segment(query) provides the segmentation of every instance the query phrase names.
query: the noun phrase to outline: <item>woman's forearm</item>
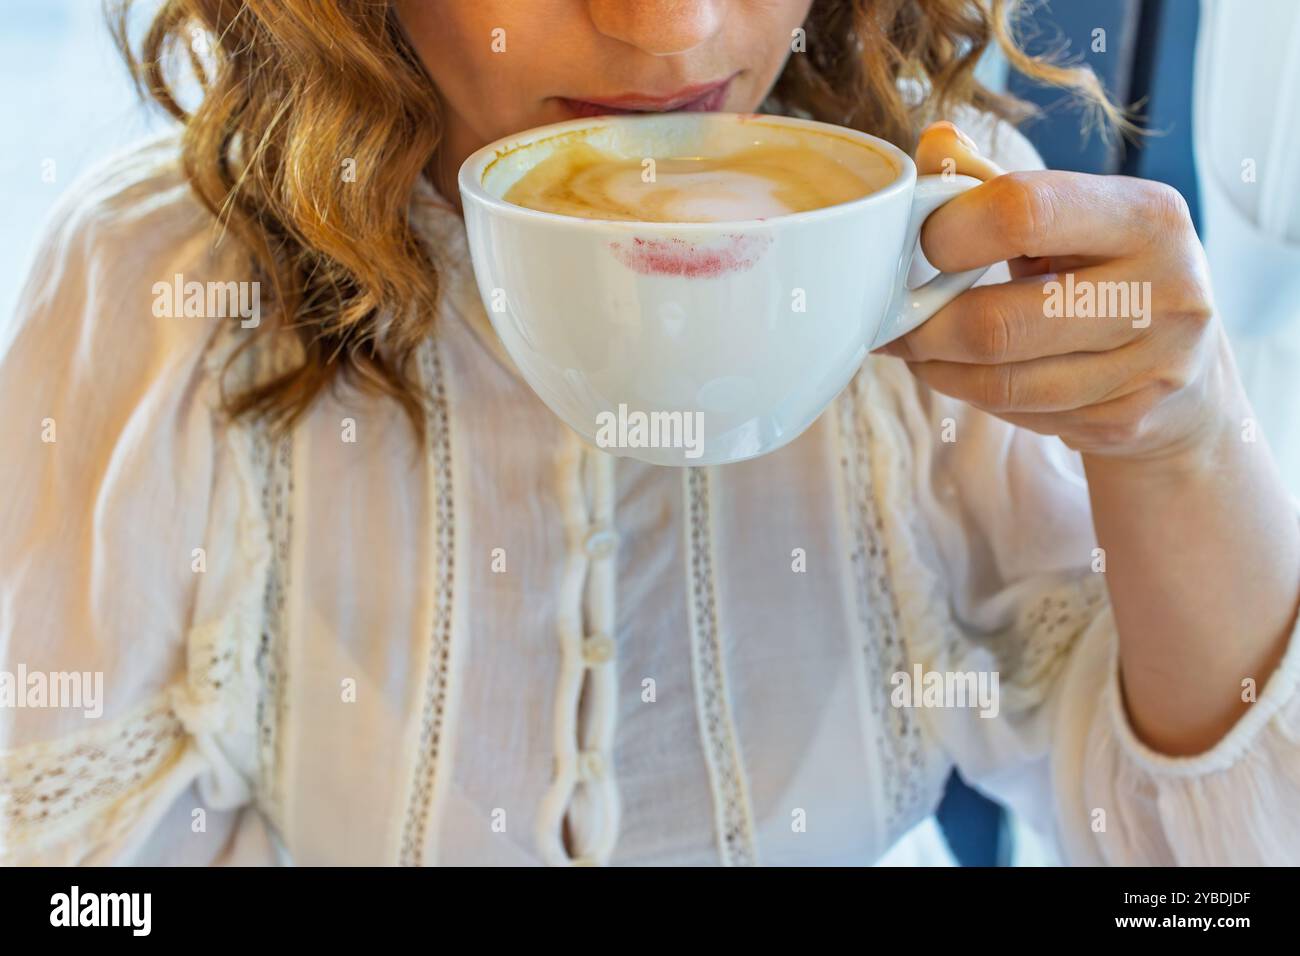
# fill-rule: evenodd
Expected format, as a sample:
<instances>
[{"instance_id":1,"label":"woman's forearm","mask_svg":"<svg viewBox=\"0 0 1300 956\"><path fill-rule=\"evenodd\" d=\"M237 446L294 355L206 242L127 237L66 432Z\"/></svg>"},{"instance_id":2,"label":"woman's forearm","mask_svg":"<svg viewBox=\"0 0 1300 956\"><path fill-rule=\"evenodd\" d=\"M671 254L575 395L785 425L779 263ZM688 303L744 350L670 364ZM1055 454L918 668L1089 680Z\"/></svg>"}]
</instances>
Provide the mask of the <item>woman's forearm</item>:
<instances>
[{"instance_id":1,"label":"woman's forearm","mask_svg":"<svg viewBox=\"0 0 1300 956\"><path fill-rule=\"evenodd\" d=\"M1195 754L1214 746L1250 706L1242 684L1250 678L1258 695L1281 659L1300 598L1300 523L1262 435L1251 434L1250 412L1217 314L1203 248L1185 199L1168 185L1121 176L1097 177L1051 170L1000 174L951 126L929 128L916 155L923 172L956 171L989 179L933 212L922 231L926 257L948 273L1008 261L1014 281L971 289L883 351L904 358L915 375L932 389L990 412L1017 426L1058 437L1083 455L1117 628L1122 684L1133 728L1152 748L1171 754ZM1063 289L1062 279L1095 296L1102 288L1129 289L1129 300L1066 319L1052 315L1046 304Z\"/></svg>"},{"instance_id":2,"label":"woman's forearm","mask_svg":"<svg viewBox=\"0 0 1300 956\"><path fill-rule=\"evenodd\" d=\"M1230 358L1222 366L1223 394L1230 396L1219 421L1207 422L1201 440L1178 454L1150 461L1084 455L1098 540L1105 552L1107 581L1120 638L1120 664L1126 707L1136 733L1153 748L1169 754L1196 754L1214 745L1250 705L1243 682L1250 677L1258 694L1281 657L1295 618L1300 585L1300 522L1261 435L1254 433L1249 403L1238 384Z\"/></svg>"}]
</instances>

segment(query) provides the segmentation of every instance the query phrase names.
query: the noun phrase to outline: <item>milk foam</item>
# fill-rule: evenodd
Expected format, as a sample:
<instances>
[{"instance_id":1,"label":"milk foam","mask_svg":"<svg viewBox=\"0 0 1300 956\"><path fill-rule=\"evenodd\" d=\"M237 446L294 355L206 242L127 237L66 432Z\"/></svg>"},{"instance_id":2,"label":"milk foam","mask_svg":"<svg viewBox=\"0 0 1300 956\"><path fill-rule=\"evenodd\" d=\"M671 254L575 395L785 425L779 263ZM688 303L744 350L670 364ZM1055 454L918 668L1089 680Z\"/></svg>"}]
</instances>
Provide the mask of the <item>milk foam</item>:
<instances>
[{"instance_id":1,"label":"milk foam","mask_svg":"<svg viewBox=\"0 0 1300 956\"><path fill-rule=\"evenodd\" d=\"M656 158L652 164L641 158L628 158L604 151L584 142L558 149L522 176L506 193L505 200L537 210L585 218L671 222L703 222L769 218L850 201L878 190L894 180L898 173L887 158L863 147L862 162L851 167L816 149L758 144L723 156Z\"/></svg>"},{"instance_id":2,"label":"milk foam","mask_svg":"<svg viewBox=\"0 0 1300 956\"><path fill-rule=\"evenodd\" d=\"M794 205L784 201L777 195L779 184L768 178L727 169L700 170L693 162L683 170L661 163L653 183L642 182L641 169L620 169L604 180L604 195L618 208L647 210L666 221L721 221L771 217L799 211Z\"/></svg>"}]
</instances>

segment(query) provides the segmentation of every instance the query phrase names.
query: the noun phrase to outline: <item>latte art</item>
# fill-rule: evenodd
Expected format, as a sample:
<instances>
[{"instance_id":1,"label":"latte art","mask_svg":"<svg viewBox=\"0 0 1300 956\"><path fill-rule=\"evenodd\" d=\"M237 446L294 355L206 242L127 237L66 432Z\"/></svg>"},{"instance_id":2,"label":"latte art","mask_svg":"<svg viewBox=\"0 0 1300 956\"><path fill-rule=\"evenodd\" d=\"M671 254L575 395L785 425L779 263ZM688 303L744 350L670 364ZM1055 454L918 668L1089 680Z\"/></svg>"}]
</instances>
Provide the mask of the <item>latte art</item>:
<instances>
[{"instance_id":1,"label":"latte art","mask_svg":"<svg viewBox=\"0 0 1300 956\"><path fill-rule=\"evenodd\" d=\"M898 177L893 165L883 156L864 148L861 161L852 167L812 148L758 144L723 156L654 158L653 164L609 153L583 142L560 149L525 173L503 196L507 201L540 211L588 219L670 222L713 222L777 217L851 201L879 190Z\"/></svg>"}]
</instances>

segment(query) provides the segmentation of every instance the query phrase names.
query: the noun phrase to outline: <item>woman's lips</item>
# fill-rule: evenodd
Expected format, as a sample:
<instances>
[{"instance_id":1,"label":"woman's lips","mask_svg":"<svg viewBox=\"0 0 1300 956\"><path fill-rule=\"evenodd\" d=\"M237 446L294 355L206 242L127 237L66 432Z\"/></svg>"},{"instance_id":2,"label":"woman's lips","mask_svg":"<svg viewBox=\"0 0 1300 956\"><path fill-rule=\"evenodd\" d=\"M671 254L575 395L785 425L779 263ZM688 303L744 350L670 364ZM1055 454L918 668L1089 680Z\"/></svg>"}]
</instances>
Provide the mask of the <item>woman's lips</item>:
<instances>
[{"instance_id":1,"label":"woman's lips","mask_svg":"<svg viewBox=\"0 0 1300 956\"><path fill-rule=\"evenodd\" d=\"M671 112L713 112L719 110L725 101L733 76L718 82L686 88L665 96L640 93L631 93L595 100L583 100L560 98L560 102L575 117L621 114Z\"/></svg>"}]
</instances>

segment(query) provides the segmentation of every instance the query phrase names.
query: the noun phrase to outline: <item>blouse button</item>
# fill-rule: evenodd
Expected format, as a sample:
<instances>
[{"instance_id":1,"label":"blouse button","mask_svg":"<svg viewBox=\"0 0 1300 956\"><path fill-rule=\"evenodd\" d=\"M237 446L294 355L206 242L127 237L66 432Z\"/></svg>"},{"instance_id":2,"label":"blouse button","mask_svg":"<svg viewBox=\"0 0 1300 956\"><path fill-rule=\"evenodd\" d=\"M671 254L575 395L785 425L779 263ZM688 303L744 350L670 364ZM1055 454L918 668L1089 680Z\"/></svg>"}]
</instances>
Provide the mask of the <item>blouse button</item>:
<instances>
[{"instance_id":1,"label":"blouse button","mask_svg":"<svg viewBox=\"0 0 1300 956\"><path fill-rule=\"evenodd\" d=\"M585 539L585 552L591 558L596 559L608 557L616 548L618 541L618 536L616 532L607 528L599 528L590 532Z\"/></svg>"},{"instance_id":2,"label":"blouse button","mask_svg":"<svg viewBox=\"0 0 1300 956\"><path fill-rule=\"evenodd\" d=\"M602 778L604 771L604 762L599 752L589 750L580 753L578 763L578 777L584 782L598 781Z\"/></svg>"},{"instance_id":3,"label":"blouse button","mask_svg":"<svg viewBox=\"0 0 1300 956\"><path fill-rule=\"evenodd\" d=\"M612 640L603 634L595 634L587 637L583 642L583 655L584 661L588 666L592 666L608 662L613 656L615 647Z\"/></svg>"}]
</instances>

